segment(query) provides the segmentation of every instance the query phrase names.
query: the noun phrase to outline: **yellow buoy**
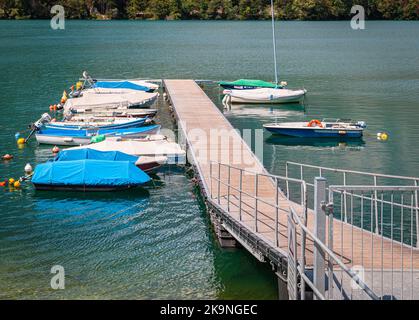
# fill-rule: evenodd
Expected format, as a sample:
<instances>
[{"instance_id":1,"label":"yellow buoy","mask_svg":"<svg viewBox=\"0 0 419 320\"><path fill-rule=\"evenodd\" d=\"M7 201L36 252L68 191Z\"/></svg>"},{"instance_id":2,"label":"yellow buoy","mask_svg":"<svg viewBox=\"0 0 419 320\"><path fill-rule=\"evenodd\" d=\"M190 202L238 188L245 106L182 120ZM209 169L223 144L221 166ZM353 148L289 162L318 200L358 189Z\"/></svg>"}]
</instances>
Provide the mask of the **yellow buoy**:
<instances>
[{"instance_id":1,"label":"yellow buoy","mask_svg":"<svg viewBox=\"0 0 419 320\"><path fill-rule=\"evenodd\" d=\"M381 132L377 133L377 139L383 141L387 141L389 137L389 135L385 132Z\"/></svg>"},{"instance_id":2,"label":"yellow buoy","mask_svg":"<svg viewBox=\"0 0 419 320\"><path fill-rule=\"evenodd\" d=\"M18 144L25 144L25 139L23 138L19 138L17 141Z\"/></svg>"},{"instance_id":3,"label":"yellow buoy","mask_svg":"<svg viewBox=\"0 0 419 320\"><path fill-rule=\"evenodd\" d=\"M13 185L15 188L19 188L21 185L19 181L15 181Z\"/></svg>"},{"instance_id":4,"label":"yellow buoy","mask_svg":"<svg viewBox=\"0 0 419 320\"><path fill-rule=\"evenodd\" d=\"M15 179L14 178L10 178L9 181L9 185L13 185L15 181Z\"/></svg>"}]
</instances>

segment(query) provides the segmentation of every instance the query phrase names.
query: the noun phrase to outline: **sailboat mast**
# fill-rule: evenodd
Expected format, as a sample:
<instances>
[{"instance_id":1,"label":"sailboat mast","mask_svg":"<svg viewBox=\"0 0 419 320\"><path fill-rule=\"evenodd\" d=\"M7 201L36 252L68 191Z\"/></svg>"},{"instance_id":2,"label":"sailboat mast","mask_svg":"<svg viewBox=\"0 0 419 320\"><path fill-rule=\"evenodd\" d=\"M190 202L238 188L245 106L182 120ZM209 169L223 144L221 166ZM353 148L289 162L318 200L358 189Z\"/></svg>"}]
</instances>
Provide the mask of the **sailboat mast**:
<instances>
[{"instance_id":1,"label":"sailboat mast","mask_svg":"<svg viewBox=\"0 0 419 320\"><path fill-rule=\"evenodd\" d=\"M271 6L272 24L272 31L273 49L274 61L275 79L275 84L278 85L278 79L277 64L276 47L276 43L275 38L276 40L275 33L275 24L274 13L274 9L273 0L271 0Z\"/></svg>"}]
</instances>

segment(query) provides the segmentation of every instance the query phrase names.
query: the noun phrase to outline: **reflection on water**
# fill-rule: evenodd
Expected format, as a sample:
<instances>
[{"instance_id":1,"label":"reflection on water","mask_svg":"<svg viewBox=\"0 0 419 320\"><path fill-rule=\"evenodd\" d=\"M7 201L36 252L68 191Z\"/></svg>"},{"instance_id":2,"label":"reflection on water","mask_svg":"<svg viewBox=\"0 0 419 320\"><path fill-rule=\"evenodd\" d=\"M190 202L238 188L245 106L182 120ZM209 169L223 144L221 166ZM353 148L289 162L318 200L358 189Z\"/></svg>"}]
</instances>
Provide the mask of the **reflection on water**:
<instances>
[{"instance_id":1,"label":"reflection on water","mask_svg":"<svg viewBox=\"0 0 419 320\"><path fill-rule=\"evenodd\" d=\"M297 147L302 146L306 146L318 148L337 148L343 150L359 150L364 147L366 143L363 139L347 139L325 138L308 138L294 137L275 135L271 135L265 141L268 145L272 145L295 146Z\"/></svg>"},{"instance_id":2,"label":"reflection on water","mask_svg":"<svg viewBox=\"0 0 419 320\"><path fill-rule=\"evenodd\" d=\"M304 105L296 104L283 104L279 105L267 104L229 104L224 106L224 113L226 116L245 117L257 117L270 118L285 119L291 116L296 116L300 114L305 111Z\"/></svg>"}]
</instances>

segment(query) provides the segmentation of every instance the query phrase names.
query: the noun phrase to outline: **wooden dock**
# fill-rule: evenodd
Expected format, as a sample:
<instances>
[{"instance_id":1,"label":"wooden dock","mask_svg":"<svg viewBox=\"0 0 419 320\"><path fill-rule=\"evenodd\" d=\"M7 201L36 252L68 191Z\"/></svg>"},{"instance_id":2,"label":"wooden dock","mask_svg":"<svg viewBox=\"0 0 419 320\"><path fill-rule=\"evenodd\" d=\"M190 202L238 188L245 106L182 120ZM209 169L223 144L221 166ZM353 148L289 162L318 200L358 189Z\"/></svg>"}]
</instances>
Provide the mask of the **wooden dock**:
<instances>
[{"instance_id":1,"label":"wooden dock","mask_svg":"<svg viewBox=\"0 0 419 320\"><path fill-rule=\"evenodd\" d=\"M240 169L247 170L263 174L268 172L240 135L194 80L163 80L164 86L177 120L179 129L183 132L189 153L208 205L219 213L218 221L221 229L219 236L230 235L261 261L271 260L277 267L277 275L283 273L287 255L287 217L289 202L282 191L278 192L275 184L270 177L259 177L256 182L254 175L240 173ZM399 243L335 219L333 227L334 241L333 245L334 251L349 267L357 265L363 266L367 270L373 270L382 275L385 270L412 270L408 281L413 285L418 284L416 288L410 287L417 299L419 292L419 250L414 250ZM230 187L211 179L214 175L214 170L220 170L221 177L229 177ZM313 211L308 211L308 226L310 230L314 229ZM211 161L231 165L238 169L210 165ZM278 203L281 208L276 221L277 212L271 203ZM308 267L313 263L313 255L306 256ZM255 189L260 200L256 203L250 195L255 194ZM309 252L312 252L313 243L308 242ZM295 203L296 210L302 210L301 206Z\"/></svg>"}]
</instances>

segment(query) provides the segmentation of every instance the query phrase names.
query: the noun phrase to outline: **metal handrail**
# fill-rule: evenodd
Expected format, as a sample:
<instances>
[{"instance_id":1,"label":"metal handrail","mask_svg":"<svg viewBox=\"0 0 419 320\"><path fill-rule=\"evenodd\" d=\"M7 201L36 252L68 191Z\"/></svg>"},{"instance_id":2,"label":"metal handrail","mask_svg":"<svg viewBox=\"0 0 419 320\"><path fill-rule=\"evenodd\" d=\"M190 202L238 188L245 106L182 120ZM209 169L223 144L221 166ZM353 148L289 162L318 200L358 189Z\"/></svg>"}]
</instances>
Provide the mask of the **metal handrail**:
<instances>
[{"instance_id":1,"label":"metal handrail","mask_svg":"<svg viewBox=\"0 0 419 320\"><path fill-rule=\"evenodd\" d=\"M345 173L349 173L362 175L374 177L388 178L395 179L406 180L419 181L419 177L400 176L394 175L383 174L377 173L365 172L353 170L342 169L326 167L319 166L300 163L290 161L286 161L286 166L291 165L295 165L295 166L311 168L315 169L319 169L327 171Z\"/></svg>"},{"instance_id":2,"label":"metal handrail","mask_svg":"<svg viewBox=\"0 0 419 320\"><path fill-rule=\"evenodd\" d=\"M369 200L374 201L377 209L377 202L381 203L381 206L385 204L391 205L393 207L397 207L401 209L409 209L415 212L416 231L416 245L414 246L413 243L409 245L400 241L401 244L408 247L412 247L419 248L419 207L417 197L415 200L415 206L413 203L413 194L417 195L419 191L419 186L364 186L356 185L352 186L344 185L331 185L327 188L329 191L329 201L333 202L333 192L339 192L352 197L359 198L363 200ZM383 197L379 200L377 192L385 192L385 191L394 193L393 192L397 191L402 192L412 192L412 201L411 205L402 203L395 203L392 197L392 201L384 200ZM367 191L376 193L374 197L370 197L353 193L354 191L363 192ZM376 216L377 221L376 222L378 230L378 217ZM388 237L381 234L383 237L388 239ZM413 216L410 218L412 219L411 223L413 224ZM375 233L380 234L379 231ZM393 242L397 240L392 239Z\"/></svg>"},{"instance_id":3,"label":"metal handrail","mask_svg":"<svg viewBox=\"0 0 419 320\"><path fill-rule=\"evenodd\" d=\"M214 195L213 181L215 181L217 185L216 190L217 195L216 198L219 205L221 200L220 187L222 185L227 188L227 213L230 213L230 204L239 208L239 219L241 222L242 208L242 203L254 210L254 214L248 214L255 220L254 223L255 231L258 232L257 224L261 223L267 226L275 232L275 246L279 248L279 241L278 218L279 212L284 213L288 211L279 205L279 197L282 196L284 200L289 200L287 196L284 195L279 187L278 181L283 180L297 183L301 185L301 199L302 213L306 220L307 210L307 191L306 182L302 180L258 172L228 164L226 164L214 161L210 161L210 188L209 192L211 201L215 198ZM274 203L268 201L263 198L258 196L258 186L257 182L259 177L265 177L271 179L272 184L276 191ZM242 189L242 178L244 172L255 176L255 195ZM263 203L273 208L276 212L274 218L267 216L257 208L258 203ZM231 184L231 169L236 170L240 172L240 187ZM230 201L231 190L239 193L238 206L234 201ZM275 223L274 227L270 226L264 221L258 218L259 213L264 217ZM221 166L229 169L224 180L228 180L228 183L221 178ZM242 194L255 201L254 207L242 199ZM217 165L218 169L213 175L213 165Z\"/></svg>"},{"instance_id":4,"label":"metal handrail","mask_svg":"<svg viewBox=\"0 0 419 320\"><path fill-rule=\"evenodd\" d=\"M323 242L314 235L302 221L291 205L290 207L290 211L295 221L300 227L304 232L305 234L309 235L314 242L333 260L337 263L342 270L347 274L373 299L378 300L379 298L359 277L355 272L348 268L346 266L339 257L334 254ZM313 282L306 277L305 281L312 289L316 287ZM304 270L305 266L302 266L301 270ZM329 283L333 280L329 279Z\"/></svg>"}]
</instances>

